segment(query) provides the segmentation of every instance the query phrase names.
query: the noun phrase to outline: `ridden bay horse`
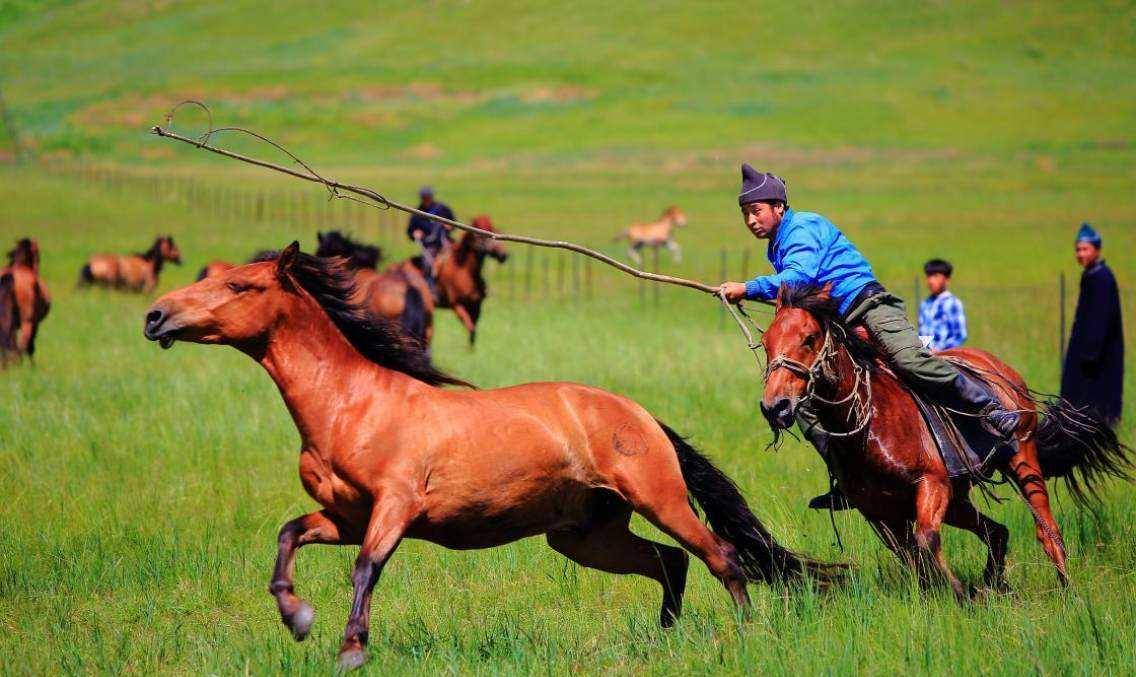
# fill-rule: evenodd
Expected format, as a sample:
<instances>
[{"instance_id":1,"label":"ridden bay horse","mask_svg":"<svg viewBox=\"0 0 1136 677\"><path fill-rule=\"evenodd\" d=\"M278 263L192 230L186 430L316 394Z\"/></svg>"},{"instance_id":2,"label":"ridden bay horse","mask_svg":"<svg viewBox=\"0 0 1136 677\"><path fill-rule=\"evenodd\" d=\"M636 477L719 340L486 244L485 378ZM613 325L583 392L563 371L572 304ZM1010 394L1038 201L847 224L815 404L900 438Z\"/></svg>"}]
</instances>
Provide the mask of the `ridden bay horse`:
<instances>
[{"instance_id":1,"label":"ridden bay horse","mask_svg":"<svg viewBox=\"0 0 1136 677\"><path fill-rule=\"evenodd\" d=\"M150 249L145 252L131 255L105 254L98 254L91 257L80 271L80 284L93 284L148 293L154 289L164 262L168 261L180 265L181 263L180 252L171 236L159 236L155 240Z\"/></svg>"},{"instance_id":2,"label":"ridden bay horse","mask_svg":"<svg viewBox=\"0 0 1136 677\"><path fill-rule=\"evenodd\" d=\"M940 528L943 523L974 533L990 549L983 582L993 590L1006 589L1005 560L1009 538L1008 528L980 512L968 496L973 482L966 478L951 478L910 392L885 365L874 360L875 350L866 341L867 334L844 325L828 292L811 285L781 289L773 320L761 339L768 360L762 410L776 432L792 425L797 408L808 404L816 409L821 425L832 435L827 462L841 489L900 560L917 568L924 583L934 576L947 581L960 601L970 596L947 565L940 543ZM987 352L971 349L953 349L940 354L969 366L988 378L1005 407L1022 412L1017 453L996 468L1017 486L1035 519L1037 538L1056 568L1060 583L1068 583L1065 547L1051 510L1045 478L1065 477L1078 503L1095 493L1095 482L1108 475L1125 477L1130 464L1126 449L1107 425L1062 400L1042 403L1039 423L1039 403L1016 371Z\"/></svg>"},{"instance_id":3,"label":"ridden bay horse","mask_svg":"<svg viewBox=\"0 0 1136 677\"><path fill-rule=\"evenodd\" d=\"M476 337L476 327L481 311L482 304L488 294L486 282L481 273L486 256L490 257L503 264L509 255L503 243L487 236L467 231L457 243L449 249L448 253L439 257L436 275L437 289L436 306L442 308L451 308L468 333L470 347L474 345ZM473 227L492 232L498 232L487 215L479 215L471 223Z\"/></svg>"},{"instance_id":4,"label":"ridden bay horse","mask_svg":"<svg viewBox=\"0 0 1136 677\"><path fill-rule=\"evenodd\" d=\"M37 241L30 238L21 238L9 253L8 266L0 270L0 351L13 353L18 357L26 354L31 359L35 351L35 341L39 325L50 310L51 298L39 273L40 254Z\"/></svg>"},{"instance_id":5,"label":"ridden bay horse","mask_svg":"<svg viewBox=\"0 0 1136 677\"><path fill-rule=\"evenodd\" d=\"M322 508L286 523L279 532L277 560L269 590L276 599L283 622L299 641L309 633L314 610L293 591L293 567L297 549L311 543L361 545L352 576L354 596L339 657L341 667L358 667L365 659L372 588L402 538L422 539L453 549L485 549L543 533L552 548L584 566L654 579L663 589L660 623L671 626L680 613L689 558L682 549L643 539L629 530L629 517L637 512L703 561L739 607L748 608L747 581L836 583L844 576L843 566L825 564L790 552L777 543L750 510L733 482L682 438L633 401L596 388L570 383L532 383L493 390L446 390L437 386L464 383L433 368L420 344L402 335L396 324L377 318L353 303L353 277L334 260L305 255L294 242L274 260L245 265L164 295L145 314L144 335L167 349L176 341L233 345L262 365L277 385L301 436L299 471L303 487ZM713 532L701 523L692 508L692 498L702 506Z\"/></svg>"},{"instance_id":6,"label":"ridden bay horse","mask_svg":"<svg viewBox=\"0 0 1136 677\"><path fill-rule=\"evenodd\" d=\"M354 273L355 292L351 301L379 317L398 322L405 332L427 347L432 343L434 302L429 286L419 270L396 263L380 273L374 270L382 257L381 248L358 242L336 231L317 232L318 246L316 256L323 258L337 258L340 264Z\"/></svg>"},{"instance_id":7,"label":"ridden bay horse","mask_svg":"<svg viewBox=\"0 0 1136 677\"><path fill-rule=\"evenodd\" d=\"M642 265L641 249L646 246L650 246L656 249L661 246L666 247L671 253L676 262L681 261L681 248L674 239L674 232L677 228L684 227L687 223L685 215L678 206L669 206L662 214L658 220L648 223L636 223L631 225L614 238L613 242L624 240L629 242L628 256L638 265Z\"/></svg>"}]
</instances>

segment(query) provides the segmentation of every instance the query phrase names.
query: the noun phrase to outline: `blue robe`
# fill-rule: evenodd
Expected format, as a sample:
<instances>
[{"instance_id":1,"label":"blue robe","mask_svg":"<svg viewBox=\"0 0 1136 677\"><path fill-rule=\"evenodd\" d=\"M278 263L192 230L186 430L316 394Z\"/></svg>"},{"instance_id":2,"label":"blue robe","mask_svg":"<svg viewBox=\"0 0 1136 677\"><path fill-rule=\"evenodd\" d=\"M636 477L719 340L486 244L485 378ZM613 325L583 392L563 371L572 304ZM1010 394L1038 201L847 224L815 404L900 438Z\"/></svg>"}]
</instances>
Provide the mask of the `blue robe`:
<instances>
[{"instance_id":1,"label":"blue robe","mask_svg":"<svg viewBox=\"0 0 1136 677\"><path fill-rule=\"evenodd\" d=\"M1080 406L1088 406L1109 423L1116 423L1121 416L1124 350L1121 311L1117 283L1111 270L1101 261L1084 271L1081 280L1079 297L1063 370L1061 396Z\"/></svg>"}]
</instances>

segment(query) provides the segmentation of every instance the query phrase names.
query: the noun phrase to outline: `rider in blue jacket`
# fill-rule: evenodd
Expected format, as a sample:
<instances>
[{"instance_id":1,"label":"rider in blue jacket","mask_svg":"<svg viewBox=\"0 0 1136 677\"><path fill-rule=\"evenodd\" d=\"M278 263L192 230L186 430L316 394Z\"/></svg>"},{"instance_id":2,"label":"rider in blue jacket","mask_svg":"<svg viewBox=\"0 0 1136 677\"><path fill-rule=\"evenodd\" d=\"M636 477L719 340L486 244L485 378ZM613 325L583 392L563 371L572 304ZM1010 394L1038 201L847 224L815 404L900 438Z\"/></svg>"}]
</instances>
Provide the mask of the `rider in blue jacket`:
<instances>
[{"instance_id":1,"label":"rider in blue jacket","mask_svg":"<svg viewBox=\"0 0 1136 677\"><path fill-rule=\"evenodd\" d=\"M1019 414L1006 410L986 386L960 372L952 363L930 354L909 322L902 300L888 292L875 277L866 259L832 222L821 215L789 209L785 181L772 174L759 172L743 163L741 192L738 199L747 227L756 238L769 240L767 255L776 273L757 277L745 283L724 282L719 291L732 303L745 299L774 300L781 285L831 284L831 295L839 303L839 311L847 324L862 324L884 352L891 367L912 388L927 398L980 417L988 430L1007 440L1019 426ZM798 425L827 461L828 436L817 423L815 414L803 406L797 409ZM813 499L809 507L842 509L849 506L837 487L830 493Z\"/></svg>"}]
</instances>

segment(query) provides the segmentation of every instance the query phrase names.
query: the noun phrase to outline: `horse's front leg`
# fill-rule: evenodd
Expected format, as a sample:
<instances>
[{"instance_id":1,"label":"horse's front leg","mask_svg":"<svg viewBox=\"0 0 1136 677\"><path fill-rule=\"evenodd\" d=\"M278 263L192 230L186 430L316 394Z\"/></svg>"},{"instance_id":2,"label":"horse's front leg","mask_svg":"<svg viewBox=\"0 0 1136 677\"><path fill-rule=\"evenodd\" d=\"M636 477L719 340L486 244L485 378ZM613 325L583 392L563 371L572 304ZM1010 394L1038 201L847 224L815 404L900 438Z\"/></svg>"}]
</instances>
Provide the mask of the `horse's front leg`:
<instances>
[{"instance_id":1,"label":"horse's front leg","mask_svg":"<svg viewBox=\"0 0 1136 677\"><path fill-rule=\"evenodd\" d=\"M410 501L393 497L383 497L375 504L352 575L354 598L338 660L340 669L349 670L361 666L366 660L365 648L368 640L371 594L385 564L398 545L415 514Z\"/></svg>"},{"instance_id":2,"label":"horse's front leg","mask_svg":"<svg viewBox=\"0 0 1136 677\"><path fill-rule=\"evenodd\" d=\"M314 611L308 603L294 594L293 576L296 551L301 547L310 543L337 544L359 543L358 531L352 529L338 518L324 511L308 513L289 522L281 528L278 538L278 555L269 591L276 599L283 623L288 627L297 641L305 640L314 617Z\"/></svg>"},{"instance_id":3,"label":"horse's front leg","mask_svg":"<svg viewBox=\"0 0 1136 677\"><path fill-rule=\"evenodd\" d=\"M471 348L475 340L476 325L468 309L461 303L454 303L453 309L459 320L467 331L469 335L469 341Z\"/></svg>"}]
</instances>

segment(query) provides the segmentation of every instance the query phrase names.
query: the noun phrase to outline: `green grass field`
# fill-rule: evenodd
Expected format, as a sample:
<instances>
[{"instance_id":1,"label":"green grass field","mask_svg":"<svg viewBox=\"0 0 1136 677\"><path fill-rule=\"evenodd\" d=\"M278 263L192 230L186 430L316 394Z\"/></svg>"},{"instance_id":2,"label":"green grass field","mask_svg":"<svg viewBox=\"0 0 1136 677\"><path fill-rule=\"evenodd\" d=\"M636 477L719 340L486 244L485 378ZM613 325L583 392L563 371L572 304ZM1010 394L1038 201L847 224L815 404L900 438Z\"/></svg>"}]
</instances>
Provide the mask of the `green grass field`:
<instances>
[{"instance_id":1,"label":"green grass field","mask_svg":"<svg viewBox=\"0 0 1136 677\"><path fill-rule=\"evenodd\" d=\"M747 160L789 178L794 207L826 213L867 253L883 283L909 298L923 260L940 255L956 263L956 289L967 303L973 345L995 350L1042 391L1058 388L1058 275L1068 278L1070 313L1078 279L1070 242L1081 219L1097 224L1123 293L1131 356L1135 329L1136 10L1131 3L938 3L911 10L880 2L755 6L750 3L583 3L535 8L526 3L318 4L286 1L268 12L248 2L0 2L0 90L29 159L0 166L0 246L26 234L38 238L54 306L41 331L36 363L0 372L0 672L330 673L349 606L352 548L306 547L298 558L296 585L318 612L311 639L293 644L266 592L279 525L313 507L295 475L298 435L266 373L235 350L182 345L167 353L141 338L141 319L150 298L74 287L80 265L91 252L142 249L160 232L174 234L187 264L164 271L159 293L187 284L209 258L236 259L298 238L309 249L326 218L239 219L188 206L168 193L121 189L79 179L75 167L272 195L284 189L317 199L320 192L147 135L171 104L191 96L212 104L217 124L244 124L284 142L326 173L409 200L418 184L430 181L463 218L487 211L504 230L576 240L620 255L611 234L676 202L689 214L681 266L662 256L663 270L717 283L723 247L734 279L748 248L751 275L765 270L761 246L744 232L735 203L738 162ZM1060 590L1022 502L1012 499L987 510L1011 528L1010 595L960 608L946 592L921 592L854 513L836 516L846 550L837 551L827 515L803 508L828 483L816 453L794 441L766 452L771 433L756 409L761 383L737 332L711 300L682 289L661 289L658 303L616 272L593 267L595 294L549 293L538 271L524 291L526 251L515 248L507 265L491 264L491 293L474 353L451 315L440 316L435 354L440 365L485 387L548 379L578 380L628 395L689 436L739 482L756 512L783 542L808 553L857 565L849 587L824 595L751 587L757 613L742 623L702 565L693 566L684 618L672 632L656 629L656 584L580 569L534 538L496 550L461 553L414 541L400 548L375 591L370 672L868 673L1125 673L1136 662L1135 487L1111 482L1099 520L1077 511L1064 490L1055 491L1075 585ZM965 581L977 581L986 553L972 536L947 529L946 554ZM336 216L398 257L411 248L351 205ZM1136 408L1128 403L1121 437L1132 444ZM534 270L549 255L553 289L563 255L538 253ZM186 111L181 129L200 129L204 119ZM7 135L0 151L10 161L16 149ZM234 137L234 148L265 152Z\"/></svg>"}]
</instances>

